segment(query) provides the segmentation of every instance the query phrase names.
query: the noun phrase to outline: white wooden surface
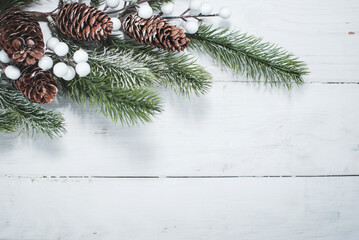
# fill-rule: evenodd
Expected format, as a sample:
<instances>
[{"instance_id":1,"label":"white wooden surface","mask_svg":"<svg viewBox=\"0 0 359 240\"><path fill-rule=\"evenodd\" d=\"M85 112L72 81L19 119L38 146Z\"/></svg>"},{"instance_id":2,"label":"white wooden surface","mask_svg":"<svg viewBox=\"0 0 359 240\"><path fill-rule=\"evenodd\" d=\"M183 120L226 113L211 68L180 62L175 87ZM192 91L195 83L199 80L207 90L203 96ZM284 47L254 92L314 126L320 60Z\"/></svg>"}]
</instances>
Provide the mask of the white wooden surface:
<instances>
[{"instance_id":1,"label":"white wooden surface","mask_svg":"<svg viewBox=\"0 0 359 240\"><path fill-rule=\"evenodd\" d=\"M64 138L54 141L42 138L36 141L17 135L0 135L0 239L195 239L259 239L295 239L357 240L359 236L359 208L357 202L359 192L359 1L353 0L259 0L211 1L215 6L230 5L234 13L232 21L236 27L275 42L292 51L308 63L312 73L305 78L306 84L291 91L255 85L222 70L202 56L200 60L214 76L215 83L210 93L204 97L188 100L178 97L169 91L159 89L164 100L165 111L149 124L132 128L116 126L108 120L61 98L50 107L65 113L69 133ZM43 1L41 5L34 5L33 9L48 10L57 4L55 0ZM179 4L185 9L186 0Z\"/></svg>"}]
</instances>

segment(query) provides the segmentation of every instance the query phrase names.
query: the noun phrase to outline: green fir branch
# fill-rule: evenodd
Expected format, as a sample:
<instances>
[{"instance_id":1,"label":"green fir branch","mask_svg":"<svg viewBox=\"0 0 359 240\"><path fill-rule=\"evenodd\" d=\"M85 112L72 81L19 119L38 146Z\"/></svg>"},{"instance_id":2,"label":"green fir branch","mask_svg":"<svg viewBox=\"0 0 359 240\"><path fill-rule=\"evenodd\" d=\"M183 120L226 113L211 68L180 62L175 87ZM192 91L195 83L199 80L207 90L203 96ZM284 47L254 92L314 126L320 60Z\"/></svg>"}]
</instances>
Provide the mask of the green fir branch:
<instances>
[{"instance_id":1,"label":"green fir branch","mask_svg":"<svg viewBox=\"0 0 359 240\"><path fill-rule=\"evenodd\" d=\"M290 53L274 44L262 41L262 38L260 38L242 33L221 28L213 28L210 26L201 24L198 33L188 36L191 39L190 48L206 53L218 62L233 71L234 73L244 75L248 78L258 81L262 80L266 83L277 86L283 85L289 88L294 84L303 84L303 80L302 76L309 73L306 64Z\"/></svg>"},{"instance_id":2,"label":"green fir branch","mask_svg":"<svg viewBox=\"0 0 359 240\"><path fill-rule=\"evenodd\" d=\"M56 26L51 23L51 28L54 35L62 41L67 43L70 49L68 56L72 58L75 51L81 48L85 49L88 53L92 74L102 78L104 82L110 83L114 86L125 88L151 87L158 81L146 66L146 62L150 61L150 58L132 51L125 51L120 49L105 47L99 44L91 45L86 45L86 43L75 41L60 33L56 27Z\"/></svg>"},{"instance_id":3,"label":"green fir branch","mask_svg":"<svg viewBox=\"0 0 359 240\"><path fill-rule=\"evenodd\" d=\"M162 5L166 3L172 3L175 1L173 0L150 0L149 2L150 6L154 9L152 10L160 11Z\"/></svg>"},{"instance_id":4,"label":"green fir branch","mask_svg":"<svg viewBox=\"0 0 359 240\"><path fill-rule=\"evenodd\" d=\"M93 73L88 76L83 78L77 78L69 82L60 80L64 94L71 99L84 105L87 103L93 108L105 116L110 118L115 122L119 121L124 125L132 125L151 121L151 117L162 111L160 104L160 99L155 92L144 89L127 89L117 86L113 86L110 81L108 81L101 76L96 75L96 73Z\"/></svg>"},{"instance_id":5,"label":"green fir branch","mask_svg":"<svg viewBox=\"0 0 359 240\"><path fill-rule=\"evenodd\" d=\"M21 8L30 5L39 0L0 0L0 12L1 12L13 7L17 7Z\"/></svg>"},{"instance_id":6,"label":"green fir branch","mask_svg":"<svg viewBox=\"0 0 359 240\"><path fill-rule=\"evenodd\" d=\"M121 49L121 51L134 52L135 60L139 61L143 58L148 59L144 63L146 67L150 70L156 79L158 79L159 84L166 87L170 87L177 93L187 96L192 93L199 95L207 93L210 88L212 83L211 76L202 66L198 65L193 57L187 54L169 52L159 49L154 49L149 46L139 45L132 40L112 39L109 43L110 48Z\"/></svg>"},{"instance_id":7,"label":"green fir branch","mask_svg":"<svg viewBox=\"0 0 359 240\"><path fill-rule=\"evenodd\" d=\"M104 3L106 1L104 0L91 0L91 2L90 2L92 6L97 7L98 7Z\"/></svg>"},{"instance_id":8,"label":"green fir branch","mask_svg":"<svg viewBox=\"0 0 359 240\"><path fill-rule=\"evenodd\" d=\"M1 109L0 107L0 132L5 133L9 133L16 132L18 128L18 116L15 111L8 109Z\"/></svg>"},{"instance_id":9,"label":"green fir branch","mask_svg":"<svg viewBox=\"0 0 359 240\"><path fill-rule=\"evenodd\" d=\"M122 125L132 125L151 121L151 117L162 111L160 103L160 99L156 93L142 88L152 86L155 80L153 74L143 65L148 59L138 56L134 56L134 52L123 51L116 49L111 49L100 46L87 46L79 42L75 42L59 33L53 24L51 26L54 35L71 46L69 54L70 58L79 47L85 48L89 55L89 63L91 67L91 74L83 78L78 77L69 82L62 80L58 80L61 86L61 93L67 97L75 101L84 105L88 103L90 107L110 118L115 122L120 121Z\"/></svg>"},{"instance_id":10,"label":"green fir branch","mask_svg":"<svg viewBox=\"0 0 359 240\"><path fill-rule=\"evenodd\" d=\"M110 83L114 86L125 88L135 88L147 86L152 86L156 79L146 66L146 62L150 61L149 57L137 54L137 55L132 51L126 51L115 49L104 48L99 51L91 51L89 54L89 62L91 63L91 67L94 74L102 78L106 82Z\"/></svg>"},{"instance_id":11,"label":"green fir branch","mask_svg":"<svg viewBox=\"0 0 359 240\"><path fill-rule=\"evenodd\" d=\"M61 137L66 131L64 127L64 119L61 113L60 113L45 109L36 104L30 102L21 95L18 91L10 90L0 87L0 132L17 132L26 134L32 137L35 137L42 134L49 136L50 138Z\"/></svg>"}]
</instances>

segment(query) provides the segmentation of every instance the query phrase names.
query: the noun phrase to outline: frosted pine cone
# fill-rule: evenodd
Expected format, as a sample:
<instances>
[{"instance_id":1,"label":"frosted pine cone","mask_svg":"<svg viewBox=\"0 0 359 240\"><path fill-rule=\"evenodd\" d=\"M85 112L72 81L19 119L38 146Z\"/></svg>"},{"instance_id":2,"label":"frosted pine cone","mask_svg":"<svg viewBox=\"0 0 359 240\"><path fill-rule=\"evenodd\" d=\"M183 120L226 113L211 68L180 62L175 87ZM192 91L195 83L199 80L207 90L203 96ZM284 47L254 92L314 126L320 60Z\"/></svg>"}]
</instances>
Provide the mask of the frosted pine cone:
<instances>
[{"instance_id":1,"label":"frosted pine cone","mask_svg":"<svg viewBox=\"0 0 359 240\"><path fill-rule=\"evenodd\" d=\"M183 51L187 47L190 42L183 30L165 20L161 19L159 15L153 16L148 19L144 19L140 17L136 14L130 14L123 20L123 28L127 35L136 40L139 44L144 45L150 45L155 47L164 49L170 51Z\"/></svg>"},{"instance_id":2,"label":"frosted pine cone","mask_svg":"<svg viewBox=\"0 0 359 240\"><path fill-rule=\"evenodd\" d=\"M20 92L21 90L22 95L28 99L32 102L41 104L46 103L51 103L53 102L58 91L58 85L51 72L49 71L45 71L37 67L28 67L22 74L21 76L14 85Z\"/></svg>"},{"instance_id":3,"label":"frosted pine cone","mask_svg":"<svg viewBox=\"0 0 359 240\"><path fill-rule=\"evenodd\" d=\"M105 13L101 11L94 7L89 7L85 4L74 3L70 4L67 4L62 7L56 17L54 18L61 32L66 35L71 36L73 39L83 41L89 41L102 40L106 39L111 32L112 32L113 24L109 16Z\"/></svg>"},{"instance_id":4,"label":"frosted pine cone","mask_svg":"<svg viewBox=\"0 0 359 240\"><path fill-rule=\"evenodd\" d=\"M39 24L37 20L30 15L24 12L18 8L13 8L3 12L0 16L0 44L13 62L18 63L25 66L33 65L40 59L41 59L44 53L44 46L43 35Z\"/></svg>"}]
</instances>

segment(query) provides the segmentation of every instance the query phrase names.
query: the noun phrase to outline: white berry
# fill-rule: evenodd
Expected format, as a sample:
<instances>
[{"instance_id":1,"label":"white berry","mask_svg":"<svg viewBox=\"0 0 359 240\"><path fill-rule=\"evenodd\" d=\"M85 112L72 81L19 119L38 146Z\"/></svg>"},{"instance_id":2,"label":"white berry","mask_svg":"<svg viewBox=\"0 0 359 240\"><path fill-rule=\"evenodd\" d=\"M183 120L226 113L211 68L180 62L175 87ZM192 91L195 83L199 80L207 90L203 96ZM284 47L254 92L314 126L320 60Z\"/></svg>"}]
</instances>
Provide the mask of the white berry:
<instances>
[{"instance_id":1,"label":"white berry","mask_svg":"<svg viewBox=\"0 0 359 240\"><path fill-rule=\"evenodd\" d=\"M53 66L53 61L50 57L46 56L43 57L39 60L38 65L41 69L46 71L47 70L51 69Z\"/></svg>"},{"instance_id":2,"label":"white berry","mask_svg":"<svg viewBox=\"0 0 359 240\"><path fill-rule=\"evenodd\" d=\"M50 37L52 38L48 39L46 45L48 49L53 50L54 50L55 46L60 42L59 39L58 39L54 37Z\"/></svg>"},{"instance_id":3,"label":"white berry","mask_svg":"<svg viewBox=\"0 0 359 240\"><path fill-rule=\"evenodd\" d=\"M5 74L8 78L12 80L16 80L20 77L21 73L19 69L19 68L15 67L17 66L10 65L5 68Z\"/></svg>"},{"instance_id":4,"label":"white berry","mask_svg":"<svg viewBox=\"0 0 359 240\"><path fill-rule=\"evenodd\" d=\"M161 8L162 13L167 15L172 13L174 10L174 4L172 3L166 3L162 5Z\"/></svg>"},{"instance_id":5,"label":"white berry","mask_svg":"<svg viewBox=\"0 0 359 240\"><path fill-rule=\"evenodd\" d=\"M153 13L153 11L151 7L147 6L143 5L145 6L141 6L137 11L138 11L138 15L142 18L145 19L150 19L148 18L152 17Z\"/></svg>"},{"instance_id":6,"label":"white berry","mask_svg":"<svg viewBox=\"0 0 359 240\"><path fill-rule=\"evenodd\" d=\"M190 2L189 9L192 10L200 10L202 3L202 1L200 0L193 0Z\"/></svg>"},{"instance_id":7,"label":"white berry","mask_svg":"<svg viewBox=\"0 0 359 240\"><path fill-rule=\"evenodd\" d=\"M111 20L113 24L113 29L111 30L115 31L118 31L121 27L121 22L118 18L114 17L115 18L111 18Z\"/></svg>"},{"instance_id":8,"label":"white berry","mask_svg":"<svg viewBox=\"0 0 359 240\"><path fill-rule=\"evenodd\" d=\"M200 9L200 10L203 15L207 15L211 14L212 10L212 8L211 4L207 3L203 3Z\"/></svg>"},{"instance_id":9,"label":"white berry","mask_svg":"<svg viewBox=\"0 0 359 240\"><path fill-rule=\"evenodd\" d=\"M186 33L193 34L197 32L199 27L197 22L193 21L188 21L185 25L185 30L188 32Z\"/></svg>"},{"instance_id":10,"label":"white berry","mask_svg":"<svg viewBox=\"0 0 359 240\"><path fill-rule=\"evenodd\" d=\"M62 78L65 80L70 81L74 79L76 75L76 72L74 68L70 66L68 66L68 70L67 74Z\"/></svg>"},{"instance_id":11,"label":"white berry","mask_svg":"<svg viewBox=\"0 0 359 240\"><path fill-rule=\"evenodd\" d=\"M68 67L65 63L61 62L54 64L53 72L56 76L61 78L66 76L68 71Z\"/></svg>"},{"instance_id":12,"label":"white berry","mask_svg":"<svg viewBox=\"0 0 359 240\"><path fill-rule=\"evenodd\" d=\"M144 2L139 4L138 5L138 6L143 7L150 7L149 3L148 2Z\"/></svg>"},{"instance_id":13,"label":"white berry","mask_svg":"<svg viewBox=\"0 0 359 240\"><path fill-rule=\"evenodd\" d=\"M120 3L120 1L118 0L106 0L106 5L111 8L116 8Z\"/></svg>"},{"instance_id":14,"label":"white berry","mask_svg":"<svg viewBox=\"0 0 359 240\"><path fill-rule=\"evenodd\" d=\"M88 75L89 73L90 75L91 70L90 65L86 62L82 62L76 65L76 70L77 74L81 77L84 77Z\"/></svg>"},{"instance_id":15,"label":"white berry","mask_svg":"<svg viewBox=\"0 0 359 240\"><path fill-rule=\"evenodd\" d=\"M222 8L219 13L219 15L221 18L226 19L230 18L231 14L231 10L228 8Z\"/></svg>"},{"instance_id":16,"label":"white berry","mask_svg":"<svg viewBox=\"0 0 359 240\"><path fill-rule=\"evenodd\" d=\"M11 61L10 58L9 58L7 53L3 50L1 50L0 53L0 62L5 63L9 63Z\"/></svg>"},{"instance_id":17,"label":"white berry","mask_svg":"<svg viewBox=\"0 0 359 240\"><path fill-rule=\"evenodd\" d=\"M87 62L88 60L88 53L85 51L81 49L79 50L77 50L74 54L73 58L76 63Z\"/></svg>"},{"instance_id":18,"label":"white berry","mask_svg":"<svg viewBox=\"0 0 359 240\"><path fill-rule=\"evenodd\" d=\"M69 48L67 44L63 42L61 42L57 44L54 49L55 54L61 57L67 55L68 51L69 53Z\"/></svg>"}]
</instances>

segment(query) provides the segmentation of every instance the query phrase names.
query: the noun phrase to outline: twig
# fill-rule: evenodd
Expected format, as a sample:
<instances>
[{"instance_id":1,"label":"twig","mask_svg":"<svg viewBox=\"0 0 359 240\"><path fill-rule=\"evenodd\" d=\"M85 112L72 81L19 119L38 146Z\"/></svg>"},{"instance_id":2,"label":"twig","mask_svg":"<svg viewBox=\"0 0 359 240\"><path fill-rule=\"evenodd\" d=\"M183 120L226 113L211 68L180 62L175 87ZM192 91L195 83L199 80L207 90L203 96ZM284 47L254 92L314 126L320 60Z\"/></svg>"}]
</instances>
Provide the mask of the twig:
<instances>
[{"instance_id":1,"label":"twig","mask_svg":"<svg viewBox=\"0 0 359 240\"><path fill-rule=\"evenodd\" d=\"M62 62L66 62L74 67L76 67L76 63L70 59L68 58L59 56L52 52L47 52L45 53L51 56L57 56Z\"/></svg>"},{"instance_id":2,"label":"twig","mask_svg":"<svg viewBox=\"0 0 359 240\"><path fill-rule=\"evenodd\" d=\"M179 19L179 18L183 20L185 20L185 18L194 18L198 20L199 18L208 17L215 17L219 16L219 14L215 14L205 15L200 14L198 15L190 15L184 16L182 15L178 16L174 16L162 17L162 19L168 19L166 20L173 19Z\"/></svg>"},{"instance_id":3,"label":"twig","mask_svg":"<svg viewBox=\"0 0 359 240\"><path fill-rule=\"evenodd\" d=\"M190 11L189 7L187 10L183 12L180 16L183 16Z\"/></svg>"},{"instance_id":4,"label":"twig","mask_svg":"<svg viewBox=\"0 0 359 240\"><path fill-rule=\"evenodd\" d=\"M47 12L43 13L44 12L30 11L25 11L25 13L29 14L38 19L39 20L47 20L47 18L48 16L55 17L58 15L53 12L57 10L56 8L55 10L51 12Z\"/></svg>"}]
</instances>

